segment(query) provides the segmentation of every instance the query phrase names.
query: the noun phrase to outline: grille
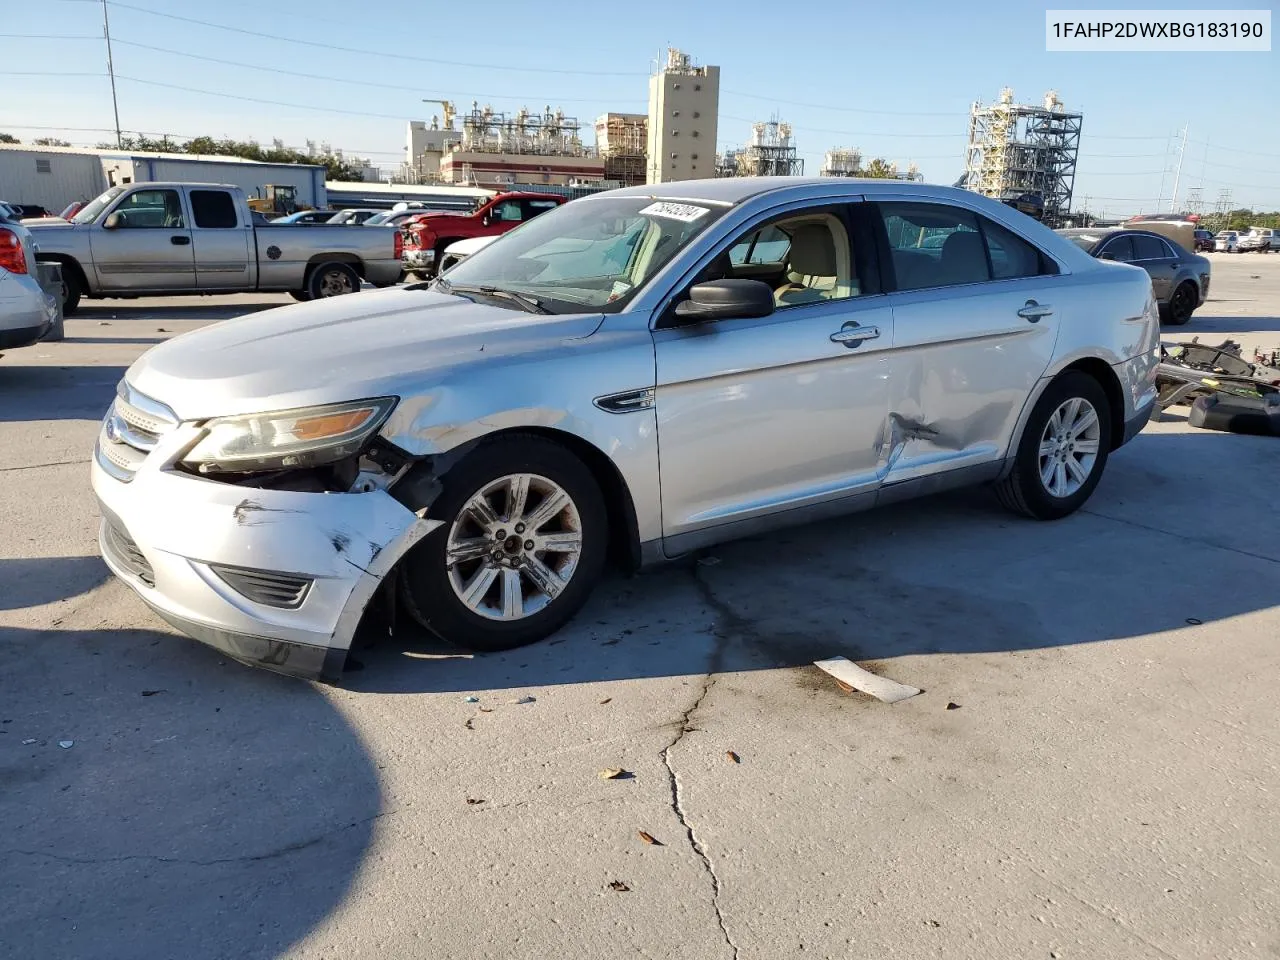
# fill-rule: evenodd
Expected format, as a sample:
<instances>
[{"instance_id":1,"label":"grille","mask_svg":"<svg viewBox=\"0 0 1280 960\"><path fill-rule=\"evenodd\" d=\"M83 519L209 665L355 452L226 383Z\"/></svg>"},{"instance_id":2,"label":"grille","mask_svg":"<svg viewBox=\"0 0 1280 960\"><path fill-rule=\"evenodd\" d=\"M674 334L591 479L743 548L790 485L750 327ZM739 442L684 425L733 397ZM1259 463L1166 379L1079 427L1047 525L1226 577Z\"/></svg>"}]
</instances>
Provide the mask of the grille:
<instances>
[{"instance_id":1,"label":"grille","mask_svg":"<svg viewBox=\"0 0 1280 960\"><path fill-rule=\"evenodd\" d=\"M98 440L96 452L98 463L108 473L122 482L128 482L162 437L177 426L178 419L167 407L137 392L122 380L117 387L117 396L103 421Z\"/></svg>"},{"instance_id":2,"label":"grille","mask_svg":"<svg viewBox=\"0 0 1280 960\"><path fill-rule=\"evenodd\" d=\"M154 587L155 583L153 568L131 537L125 531L110 520L105 520L102 538L103 549L116 564L148 586Z\"/></svg>"},{"instance_id":3,"label":"grille","mask_svg":"<svg viewBox=\"0 0 1280 960\"><path fill-rule=\"evenodd\" d=\"M255 602L269 606L292 609L301 605L314 581L310 578L291 574L212 564L211 568L217 576L242 595Z\"/></svg>"}]
</instances>

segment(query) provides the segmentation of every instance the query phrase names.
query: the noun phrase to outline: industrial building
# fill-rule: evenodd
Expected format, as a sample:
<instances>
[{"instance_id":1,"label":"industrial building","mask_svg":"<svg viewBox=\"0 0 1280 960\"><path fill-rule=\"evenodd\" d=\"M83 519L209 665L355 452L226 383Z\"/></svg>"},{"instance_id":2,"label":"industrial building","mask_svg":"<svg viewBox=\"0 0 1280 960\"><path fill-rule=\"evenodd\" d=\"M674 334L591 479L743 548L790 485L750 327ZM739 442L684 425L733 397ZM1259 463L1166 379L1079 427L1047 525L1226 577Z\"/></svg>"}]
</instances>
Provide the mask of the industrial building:
<instances>
[{"instance_id":1,"label":"industrial building","mask_svg":"<svg viewBox=\"0 0 1280 960\"><path fill-rule=\"evenodd\" d=\"M804 161L798 157L791 125L775 118L768 121L753 123L750 142L738 150L728 150L716 158L715 176L803 176Z\"/></svg>"},{"instance_id":2,"label":"industrial building","mask_svg":"<svg viewBox=\"0 0 1280 960\"><path fill-rule=\"evenodd\" d=\"M648 116L643 114L611 113L598 117L595 126L596 151L604 162L604 178L621 186L639 185L646 183L646 157L648 134Z\"/></svg>"},{"instance_id":3,"label":"industrial building","mask_svg":"<svg viewBox=\"0 0 1280 960\"><path fill-rule=\"evenodd\" d=\"M690 56L674 48L668 48L666 66L650 78L646 154L646 182L650 184L712 176L715 172L718 123L719 66L697 66Z\"/></svg>"},{"instance_id":4,"label":"industrial building","mask_svg":"<svg viewBox=\"0 0 1280 960\"><path fill-rule=\"evenodd\" d=\"M862 152L856 148L840 147L830 149L825 153L822 167L819 175L825 177L848 177L852 178L873 176L882 179L894 179L908 181L919 181L923 179L916 164L910 163L906 170L901 170L897 163L891 161L873 160L865 166Z\"/></svg>"},{"instance_id":5,"label":"industrial building","mask_svg":"<svg viewBox=\"0 0 1280 960\"><path fill-rule=\"evenodd\" d=\"M997 102L987 107L979 102L972 105L963 184L969 189L995 199L1043 205L1043 222L1056 228L1070 211L1083 114L1066 112L1055 91L1046 93L1042 106L1016 105L1011 88L1003 88Z\"/></svg>"},{"instance_id":6,"label":"industrial building","mask_svg":"<svg viewBox=\"0 0 1280 960\"><path fill-rule=\"evenodd\" d=\"M440 179L440 170L444 155L461 142L462 134L454 128L455 109L451 102L441 101L444 116L442 127L440 117L433 115L429 127L425 121L409 121L406 142L406 156L400 172L401 182L414 184L431 183Z\"/></svg>"},{"instance_id":7,"label":"industrial building","mask_svg":"<svg viewBox=\"0 0 1280 960\"><path fill-rule=\"evenodd\" d=\"M13 203L38 204L56 212L75 200L89 200L113 186L155 181L210 182L238 185L250 196L263 195L266 185L293 185L296 189L299 206L321 207L326 206L325 167L317 165L268 163L233 157L18 145L0 145L0 197Z\"/></svg>"},{"instance_id":8,"label":"industrial building","mask_svg":"<svg viewBox=\"0 0 1280 960\"><path fill-rule=\"evenodd\" d=\"M461 117L461 137L456 147L445 153L440 164L441 182L488 187L509 187L516 184L537 186L545 184L568 185L582 181L600 181L604 179L604 161L583 144L580 137L581 126L578 120L548 106L540 115L523 109L512 115L473 103L471 111Z\"/></svg>"}]
</instances>

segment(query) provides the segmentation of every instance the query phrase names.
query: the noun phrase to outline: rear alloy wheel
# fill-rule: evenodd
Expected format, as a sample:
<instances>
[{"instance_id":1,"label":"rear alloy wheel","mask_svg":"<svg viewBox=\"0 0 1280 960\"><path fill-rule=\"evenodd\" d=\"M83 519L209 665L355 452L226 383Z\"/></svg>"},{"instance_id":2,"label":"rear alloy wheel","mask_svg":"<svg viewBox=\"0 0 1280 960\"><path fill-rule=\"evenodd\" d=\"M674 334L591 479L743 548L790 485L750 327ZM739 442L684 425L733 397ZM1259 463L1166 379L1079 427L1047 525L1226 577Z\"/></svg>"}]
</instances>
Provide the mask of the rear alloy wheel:
<instances>
[{"instance_id":1,"label":"rear alloy wheel","mask_svg":"<svg viewBox=\"0 0 1280 960\"><path fill-rule=\"evenodd\" d=\"M319 265L312 272L307 283L307 292L313 300L359 292L361 284L360 277L352 267L344 263L332 262Z\"/></svg>"},{"instance_id":2,"label":"rear alloy wheel","mask_svg":"<svg viewBox=\"0 0 1280 960\"><path fill-rule=\"evenodd\" d=\"M995 486L1003 506L1039 520L1060 519L1075 511L1087 501L1102 476L1112 443L1110 406L1105 392L1095 379L1082 371L1068 371L1048 386L1034 408L1022 435L1011 473Z\"/></svg>"},{"instance_id":3,"label":"rear alloy wheel","mask_svg":"<svg viewBox=\"0 0 1280 960\"><path fill-rule=\"evenodd\" d=\"M1172 325L1184 325L1190 320L1197 305L1197 294L1194 284L1185 280L1175 291L1170 301L1167 313L1168 322Z\"/></svg>"},{"instance_id":4,"label":"rear alloy wheel","mask_svg":"<svg viewBox=\"0 0 1280 960\"><path fill-rule=\"evenodd\" d=\"M482 651L503 650L542 640L570 619L585 602L602 569L607 545L607 517L598 485L588 469L560 444L536 436L483 445L441 479L443 488L426 515L445 522L417 546L401 567L401 591L409 610L419 622L451 643Z\"/></svg>"}]
</instances>

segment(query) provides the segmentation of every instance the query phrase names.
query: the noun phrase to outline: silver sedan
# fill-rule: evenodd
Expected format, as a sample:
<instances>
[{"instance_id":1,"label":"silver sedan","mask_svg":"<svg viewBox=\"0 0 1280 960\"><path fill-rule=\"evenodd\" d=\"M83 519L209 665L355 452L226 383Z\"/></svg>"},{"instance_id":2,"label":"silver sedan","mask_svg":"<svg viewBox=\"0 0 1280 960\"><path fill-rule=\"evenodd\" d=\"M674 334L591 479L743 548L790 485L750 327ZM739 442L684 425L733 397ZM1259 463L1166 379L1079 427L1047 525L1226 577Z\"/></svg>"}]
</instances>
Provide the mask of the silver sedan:
<instances>
[{"instance_id":1,"label":"silver sedan","mask_svg":"<svg viewBox=\"0 0 1280 960\"><path fill-rule=\"evenodd\" d=\"M337 677L362 613L383 584L427 628L467 647L491 651L536 641L559 629L582 606L608 562L634 567L662 562L716 542L968 484L990 484L1006 507L1039 521L1064 518L1086 502L1102 478L1109 455L1141 430L1153 408L1160 322L1150 279L1141 268L1099 260L1021 213L966 191L911 183L838 179L736 178L626 188L566 203L469 256L436 282L281 309L198 330L153 348L128 370L101 430L92 468L106 561L155 610L194 637L248 663L303 676Z\"/></svg>"}]
</instances>

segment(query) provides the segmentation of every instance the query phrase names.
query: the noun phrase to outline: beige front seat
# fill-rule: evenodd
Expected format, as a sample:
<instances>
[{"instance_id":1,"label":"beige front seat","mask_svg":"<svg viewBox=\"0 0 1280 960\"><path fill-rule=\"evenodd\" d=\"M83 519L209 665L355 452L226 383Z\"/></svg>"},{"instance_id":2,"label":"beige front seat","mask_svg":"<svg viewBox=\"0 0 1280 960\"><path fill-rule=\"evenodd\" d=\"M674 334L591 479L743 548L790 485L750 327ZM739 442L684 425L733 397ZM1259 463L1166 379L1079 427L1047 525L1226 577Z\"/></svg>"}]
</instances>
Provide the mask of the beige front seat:
<instances>
[{"instance_id":1,"label":"beige front seat","mask_svg":"<svg viewBox=\"0 0 1280 960\"><path fill-rule=\"evenodd\" d=\"M803 224L792 234L787 277L789 282L775 290L775 303L780 306L816 302L832 298L837 282L837 263L835 246L830 228L822 224Z\"/></svg>"}]
</instances>

